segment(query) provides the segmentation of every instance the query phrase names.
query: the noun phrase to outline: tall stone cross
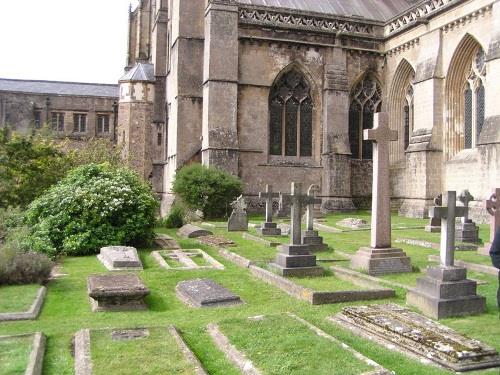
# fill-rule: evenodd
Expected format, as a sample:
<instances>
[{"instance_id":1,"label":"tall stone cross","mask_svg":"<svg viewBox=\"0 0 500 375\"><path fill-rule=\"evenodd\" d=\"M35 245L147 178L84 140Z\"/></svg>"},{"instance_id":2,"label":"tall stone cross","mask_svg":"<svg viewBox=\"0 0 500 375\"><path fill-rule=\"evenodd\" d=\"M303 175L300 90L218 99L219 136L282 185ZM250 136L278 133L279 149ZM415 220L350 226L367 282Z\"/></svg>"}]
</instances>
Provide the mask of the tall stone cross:
<instances>
[{"instance_id":1,"label":"tall stone cross","mask_svg":"<svg viewBox=\"0 0 500 375\"><path fill-rule=\"evenodd\" d=\"M364 140L370 140L374 141L373 148L373 173L372 196L371 238L371 248L390 248L391 244L390 187L389 181L390 177L389 164L389 142L397 140L397 131L391 130L388 125L388 114L384 112L374 114L374 128L364 130Z\"/></svg>"},{"instance_id":2,"label":"tall stone cross","mask_svg":"<svg viewBox=\"0 0 500 375\"><path fill-rule=\"evenodd\" d=\"M461 218L461 222L464 224L470 222L468 216L468 212L469 202L473 201L475 199L474 198L467 189L460 194L458 198L460 202L464 205L465 209L465 213L463 217Z\"/></svg>"},{"instance_id":3,"label":"tall stone cross","mask_svg":"<svg viewBox=\"0 0 500 375\"><path fill-rule=\"evenodd\" d=\"M496 232L500 226L500 188L496 188L495 193L491 195L489 199L486 202L486 208L488 212L492 217L490 227L490 242L493 242L494 237Z\"/></svg>"},{"instance_id":4,"label":"tall stone cross","mask_svg":"<svg viewBox=\"0 0 500 375\"><path fill-rule=\"evenodd\" d=\"M440 258L441 266L454 266L455 229L455 221L456 217L463 217L466 212L466 207L456 207L456 191L448 191L446 195L443 196L443 206L439 206L431 207L429 211L429 216L432 217L441 219L441 230L440 253Z\"/></svg>"},{"instance_id":5,"label":"tall stone cross","mask_svg":"<svg viewBox=\"0 0 500 375\"><path fill-rule=\"evenodd\" d=\"M302 184L300 183L292 182L291 187L291 194L281 194L289 200L291 205L291 245L301 245L301 214L303 205L316 204L318 199L313 196L302 194Z\"/></svg>"},{"instance_id":6,"label":"tall stone cross","mask_svg":"<svg viewBox=\"0 0 500 375\"><path fill-rule=\"evenodd\" d=\"M265 199L266 201L266 213L265 222L272 222L273 204L273 198L275 198L279 197L279 193L275 193L272 189L272 185L266 184L266 191L264 192L259 192L259 198L261 199Z\"/></svg>"},{"instance_id":7,"label":"tall stone cross","mask_svg":"<svg viewBox=\"0 0 500 375\"><path fill-rule=\"evenodd\" d=\"M314 230L314 205L317 204L321 204L322 202L321 198L316 198L316 193L320 192L320 188L318 185L314 184L309 187L307 195L308 196L310 200L308 204L307 203L306 216L306 220L307 230L310 231Z\"/></svg>"}]
</instances>

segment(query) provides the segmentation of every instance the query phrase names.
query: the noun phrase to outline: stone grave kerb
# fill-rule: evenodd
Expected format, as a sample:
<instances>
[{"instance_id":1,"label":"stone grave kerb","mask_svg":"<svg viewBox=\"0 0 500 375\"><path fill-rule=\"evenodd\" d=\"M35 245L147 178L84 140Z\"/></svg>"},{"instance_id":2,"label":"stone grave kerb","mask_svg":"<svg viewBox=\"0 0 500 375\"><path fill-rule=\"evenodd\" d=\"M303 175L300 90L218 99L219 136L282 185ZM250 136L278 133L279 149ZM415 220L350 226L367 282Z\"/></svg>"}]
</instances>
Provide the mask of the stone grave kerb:
<instances>
[{"instance_id":1,"label":"stone grave kerb","mask_svg":"<svg viewBox=\"0 0 500 375\"><path fill-rule=\"evenodd\" d=\"M266 192L259 192L259 199L265 199L266 204L265 217L265 221L257 231L259 233L264 236L277 236L281 235L281 229L277 228L277 224L272 222L273 206L273 199L279 197L279 193L273 191L272 185L266 184Z\"/></svg>"},{"instance_id":2,"label":"stone grave kerb","mask_svg":"<svg viewBox=\"0 0 500 375\"><path fill-rule=\"evenodd\" d=\"M455 231L455 221L456 217L463 217L466 213L466 208L462 207L456 206L456 191L448 191L446 195L443 198L443 206L430 207L429 216L433 218L441 219L441 225L440 258L441 265L446 267L449 266L454 266Z\"/></svg>"}]
</instances>

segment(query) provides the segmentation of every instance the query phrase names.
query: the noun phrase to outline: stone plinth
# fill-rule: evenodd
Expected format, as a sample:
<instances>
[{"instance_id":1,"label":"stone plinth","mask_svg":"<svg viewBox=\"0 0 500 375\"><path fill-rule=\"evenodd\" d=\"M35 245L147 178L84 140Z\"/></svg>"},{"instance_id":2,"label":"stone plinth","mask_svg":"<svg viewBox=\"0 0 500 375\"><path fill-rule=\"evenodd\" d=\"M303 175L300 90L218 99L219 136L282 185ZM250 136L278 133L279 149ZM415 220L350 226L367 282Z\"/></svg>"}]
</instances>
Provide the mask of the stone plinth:
<instances>
[{"instance_id":1,"label":"stone plinth","mask_svg":"<svg viewBox=\"0 0 500 375\"><path fill-rule=\"evenodd\" d=\"M425 231L433 233L440 233L441 231L441 219L437 218L431 218L429 223L426 227L425 225Z\"/></svg>"},{"instance_id":2,"label":"stone plinth","mask_svg":"<svg viewBox=\"0 0 500 375\"><path fill-rule=\"evenodd\" d=\"M279 253L277 255L275 261L271 266L276 272L283 276L317 276L323 274L324 271L322 267L316 265L316 256L311 254L309 245L298 245L288 244L284 245L278 246Z\"/></svg>"},{"instance_id":3,"label":"stone plinth","mask_svg":"<svg viewBox=\"0 0 500 375\"><path fill-rule=\"evenodd\" d=\"M257 233L258 233L263 236L280 236L281 234L281 229L277 227L277 223L271 222L265 222L263 223L262 223L261 227L256 229Z\"/></svg>"},{"instance_id":4,"label":"stone plinth","mask_svg":"<svg viewBox=\"0 0 500 375\"><path fill-rule=\"evenodd\" d=\"M149 295L150 291L136 274L123 274L121 275L89 275L87 282L87 289L93 312L108 311L118 311L141 310L147 309L147 305L144 301L144 297Z\"/></svg>"},{"instance_id":5,"label":"stone plinth","mask_svg":"<svg viewBox=\"0 0 500 375\"><path fill-rule=\"evenodd\" d=\"M351 268L358 269L365 271L371 275L380 275L394 273L403 273L412 271L411 260L402 249L390 247L391 248L381 248L361 247L356 253L351 260Z\"/></svg>"},{"instance_id":6,"label":"stone plinth","mask_svg":"<svg viewBox=\"0 0 500 375\"><path fill-rule=\"evenodd\" d=\"M191 224L187 224L183 226L178 230L177 235L184 238L195 238L208 235L212 235L214 234L210 231Z\"/></svg>"},{"instance_id":7,"label":"stone plinth","mask_svg":"<svg viewBox=\"0 0 500 375\"><path fill-rule=\"evenodd\" d=\"M477 282L466 279L466 269L461 267L451 266L438 266L428 268L426 275L417 279L417 283L416 288L410 290L407 294L407 304L417 307L426 315L435 319L439 319L456 316L463 316L482 313L485 309L485 298L476 294Z\"/></svg>"},{"instance_id":8,"label":"stone plinth","mask_svg":"<svg viewBox=\"0 0 500 375\"><path fill-rule=\"evenodd\" d=\"M467 222L465 223L461 223L456 227L455 238L458 241L475 243L479 242L478 234L479 230L478 226L472 222Z\"/></svg>"},{"instance_id":9,"label":"stone plinth","mask_svg":"<svg viewBox=\"0 0 500 375\"><path fill-rule=\"evenodd\" d=\"M179 298L180 299L187 304L194 307L212 307L232 305L241 304L242 302L239 296L235 295L225 288L210 279L194 279L179 282L176 287L176 293Z\"/></svg>"},{"instance_id":10,"label":"stone plinth","mask_svg":"<svg viewBox=\"0 0 500 375\"><path fill-rule=\"evenodd\" d=\"M319 251L326 250L328 249L328 245L323 243L323 237L319 236L318 231L316 230L305 230L307 231L302 231L302 243L309 246L309 250L314 252L315 251Z\"/></svg>"},{"instance_id":11,"label":"stone plinth","mask_svg":"<svg viewBox=\"0 0 500 375\"><path fill-rule=\"evenodd\" d=\"M100 253L97 257L104 265L108 270L142 270L143 268L141 261L138 255L137 251L134 247L118 246L108 246L100 249Z\"/></svg>"},{"instance_id":12,"label":"stone plinth","mask_svg":"<svg viewBox=\"0 0 500 375\"><path fill-rule=\"evenodd\" d=\"M343 327L347 327L355 333L380 343L391 349L413 356L417 355L422 361L435 363L446 368L456 371L467 371L500 366L500 357L495 349L478 341L459 334L451 329L400 306L393 304L349 307L345 308L339 314L329 319Z\"/></svg>"}]
</instances>

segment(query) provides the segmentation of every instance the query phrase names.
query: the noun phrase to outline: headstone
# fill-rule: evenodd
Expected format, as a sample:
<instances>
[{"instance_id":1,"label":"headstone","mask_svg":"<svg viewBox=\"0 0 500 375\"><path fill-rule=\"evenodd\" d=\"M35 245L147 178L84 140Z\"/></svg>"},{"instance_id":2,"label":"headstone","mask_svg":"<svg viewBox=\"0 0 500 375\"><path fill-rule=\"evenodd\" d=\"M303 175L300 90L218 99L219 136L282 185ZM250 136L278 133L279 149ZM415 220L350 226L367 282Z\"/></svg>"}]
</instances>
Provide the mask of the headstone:
<instances>
[{"instance_id":1,"label":"headstone","mask_svg":"<svg viewBox=\"0 0 500 375\"><path fill-rule=\"evenodd\" d=\"M97 256L98 258L108 270L116 271L123 270L142 270L143 268L141 261L138 255L137 251L134 247L120 246L108 246L100 249L100 254Z\"/></svg>"},{"instance_id":2,"label":"headstone","mask_svg":"<svg viewBox=\"0 0 500 375\"><path fill-rule=\"evenodd\" d=\"M346 218L336 223L338 226L343 227L354 229L363 229L370 228L370 226L365 220L357 218Z\"/></svg>"},{"instance_id":3,"label":"headstone","mask_svg":"<svg viewBox=\"0 0 500 375\"><path fill-rule=\"evenodd\" d=\"M459 201L464 205L465 211L460 223L456 228L456 240L463 242L470 242L474 243L479 241L479 229L477 225L468 217L469 209L469 202L475 199L468 190L464 190L458 197Z\"/></svg>"},{"instance_id":4,"label":"headstone","mask_svg":"<svg viewBox=\"0 0 500 375\"><path fill-rule=\"evenodd\" d=\"M214 234L210 231L191 224L187 224L183 226L178 230L177 235L184 238L195 238L208 235Z\"/></svg>"},{"instance_id":5,"label":"headstone","mask_svg":"<svg viewBox=\"0 0 500 375\"><path fill-rule=\"evenodd\" d=\"M396 350L412 355L417 355L422 361L431 361L451 370L459 372L500 366L500 359L497 350L474 339L461 335L453 330L423 316L395 304L346 307L340 313L329 319L353 331L357 334L375 341Z\"/></svg>"},{"instance_id":6,"label":"headstone","mask_svg":"<svg viewBox=\"0 0 500 375\"><path fill-rule=\"evenodd\" d=\"M214 269L224 269L224 266L201 249L171 249L169 250L152 251L151 255L158 263L162 267L169 270L191 270Z\"/></svg>"},{"instance_id":7,"label":"headstone","mask_svg":"<svg viewBox=\"0 0 500 375\"><path fill-rule=\"evenodd\" d=\"M309 245L309 250L313 252L325 250L329 247L323 243L323 238L319 235L317 230L314 230L314 204L321 204L321 199L316 198L316 193L320 192L320 189L318 185L311 185L308 190L307 196L309 197L309 202L306 209L306 230L302 232L302 244Z\"/></svg>"},{"instance_id":8,"label":"headstone","mask_svg":"<svg viewBox=\"0 0 500 375\"><path fill-rule=\"evenodd\" d=\"M408 272L412 272L411 260L401 249L391 247L391 225L389 156L389 142L397 140L397 132L388 127L388 113L375 113L374 118L374 127L364 131L364 140L373 140L373 172L371 226L371 240L370 247L361 247L351 260L351 267L365 270L371 275Z\"/></svg>"},{"instance_id":9,"label":"headstone","mask_svg":"<svg viewBox=\"0 0 500 375\"><path fill-rule=\"evenodd\" d=\"M242 194L236 200L231 203L232 210L233 209L227 224L227 231L248 231L247 204Z\"/></svg>"},{"instance_id":10,"label":"headstone","mask_svg":"<svg viewBox=\"0 0 500 375\"><path fill-rule=\"evenodd\" d=\"M258 233L264 236L277 236L281 235L281 229L277 228L277 224L272 222L273 206L273 199L279 197L278 193L273 192L272 185L266 185L266 192L259 192L259 199L265 199L266 205L265 218L265 222L262 223L261 227L257 229Z\"/></svg>"},{"instance_id":11,"label":"headstone","mask_svg":"<svg viewBox=\"0 0 500 375\"><path fill-rule=\"evenodd\" d=\"M165 234L156 234L155 238L154 243L161 248L166 249L175 249L180 248L180 246L175 239Z\"/></svg>"},{"instance_id":12,"label":"headstone","mask_svg":"<svg viewBox=\"0 0 500 375\"><path fill-rule=\"evenodd\" d=\"M485 298L476 294L477 283L466 278L466 268L454 266L455 230L455 217L463 217L465 213L465 207L456 207L456 191L448 191L443 201L444 206L430 208L430 217L440 217L441 223L440 265L436 267L428 267L426 275L417 279L416 287L407 292L407 304L415 306L421 310L425 315L438 319L455 316L462 316L483 313L485 308Z\"/></svg>"},{"instance_id":13,"label":"headstone","mask_svg":"<svg viewBox=\"0 0 500 375\"><path fill-rule=\"evenodd\" d=\"M425 231L435 233L439 233L441 230L441 220L438 218L430 217L430 219L429 224L425 227ZM441 206L442 204L442 194L438 194L434 199L434 206Z\"/></svg>"},{"instance_id":14,"label":"headstone","mask_svg":"<svg viewBox=\"0 0 500 375\"><path fill-rule=\"evenodd\" d=\"M489 256L489 253L495 234L500 227L500 188L496 188L495 192L491 195L489 199L485 201L485 207L487 211L491 216L490 225L490 242L486 243L484 247L479 249L478 253Z\"/></svg>"},{"instance_id":15,"label":"headstone","mask_svg":"<svg viewBox=\"0 0 500 375\"><path fill-rule=\"evenodd\" d=\"M279 273L283 276L311 276L323 274L323 268L316 265L316 256L310 253L309 245L302 244L301 237L301 216L302 206L316 201L315 198L302 194L301 189L301 183L292 182L291 187L291 193L289 197L291 204L291 244L278 246L279 253L276 255L275 263L271 265Z\"/></svg>"},{"instance_id":16,"label":"headstone","mask_svg":"<svg viewBox=\"0 0 500 375\"><path fill-rule=\"evenodd\" d=\"M90 275L87 280L87 289L93 312L108 311L144 310L148 308L144 301L144 297L149 295L150 291L136 274L122 274L118 275Z\"/></svg>"},{"instance_id":17,"label":"headstone","mask_svg":"<svg viewBox=\"0 0 500 375\"><path fill-rule=\"evenodd\" d=\"M213 307L242 304L240 297L234 294L227 289L210 279L195 279L193 280L188 280L179 282L176 287L176 294L182 301L191 306L196 307Z\"/></svg>"}]
</instances>

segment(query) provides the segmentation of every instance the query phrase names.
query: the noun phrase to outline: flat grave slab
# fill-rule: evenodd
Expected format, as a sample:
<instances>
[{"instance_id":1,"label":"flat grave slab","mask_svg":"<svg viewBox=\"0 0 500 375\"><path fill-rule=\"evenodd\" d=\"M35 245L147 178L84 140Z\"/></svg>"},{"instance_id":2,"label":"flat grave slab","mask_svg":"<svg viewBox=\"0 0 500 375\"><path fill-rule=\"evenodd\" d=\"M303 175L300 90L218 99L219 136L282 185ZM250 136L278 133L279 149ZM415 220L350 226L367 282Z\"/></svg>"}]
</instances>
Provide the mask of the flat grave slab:
<instances>
[{"instance_id":1,"label":"flat grave slab","mask_svg":"<svg viewBox=\"0 0 500 375\"><path fill-rule=\"evenodd\" d=\"M90 275L87 280L87 289L93 312L108 311L118 311L141 310L147 309L147 305L144 301L144 297L149 295L150 291L136 274L121 274L119 275Z\"/></svg>"},{"instance_id":2,"label":"flat grave slab","mask_svg":"<svg viewBox=\"0 0 500 375\"><path fill-rule=\"evenodd\" d=\"M236 246L235 242L222 236L214 235L206 235L208 236L204 236L198 237L198 242L208 245L213 246L223 246L221 247L230 246Z\"/></svg>"},{"instance_id":3,"label":"flat grave slab","mask_svg":"<svg viewBox=\"0 0 500 375\"><path fill-rule=\"evenodd\" d=\"M169 270L189 270L212 269L224 269L224 266L201 249L173 249L169 250L152 251L151 255L159 264L162 267Z\"/></svg>"},{"instance_id":4,"label":"flat grave slab","mask_svg":"<svg viewBox=\"0 0 500 375\"><path fill-rule=\"evenodd\" d=\"M176 249L180 248L180 246L176 240L170 236L169 236L165 234L157 234L155 238L154 243L158 246L163 249Z\"/></svg>"},{"instance_id":5,"label":"flat grave slab","mask_svg":"<svg viewBox=\"0 0 500 375\"><path fill-rule=\"evenodd\" d=\"M424 362L432 362L446 368L456 371L467 371L500 366L500 357L495 349L478 341L461 335L455 331L434 321L395 304L348 307L344 308L341 313L329 318L333 322L349 329L355 333L407 354L418 357Z\"/></svg>"},{"instance_id":6,"label":"flat grave slab","mask_svg":"<svg viewBox=\"0 0 500 375\"><path fill-rule=\"evenodd\" d=\"M370 224L366 221L364 219L354 218L346 218L336 223L336 225L341 227L353 229L368 229L370 228Z\"/></svg>"},{"instance_id":7,"label":"flat grave slab","mask_svg":"<svg viewBox=\"0 0 500 375\"><path fill-rule=\"evenodd\" d=\"M75 375L90 375L94 373L93 369L98 369L100 373L114 374L127 365L127 374L170 374L207 375L202 365L183 340L181 335L173 325L168 327L137 328L131 329L102 329L92 330L84 329L77 332L75 336ZM144 366L145 360L149 364Z\"/></svg>"},{"instance_id":8,"label":"flat grave slab","mask_svg":"<svg viewBox=\"0 0 500 375\"><path fill-rule=\"evenodd\" d=\"M373 375L392 374L375 362L308 322L292 314L278 314L280 315L258 316L230 320L208 325L208 332L216 345L225 354L227 358L245 374L319 374L336 373L346 375L368 374ZM335 358L335 372L331 371L332 362L323 360L325 358ZM293 350L294 356L286 355Z\"/></svg>"},{"instance_id":9,"label":"flat grave slab","mask_svg":"<svg viewBox=\"0 0 500 375\"><path fill-rule=\"evenodd\" d=\"M136 248L132 247L122 246L108 246L100 249L100 254L97 255L98 258L108 270L114 271L127 270L143 270L142 264L138 254Z\"/></svg>"},{"instance_id":10,"label":"flat grave slab","mask_svg":"<svg viewBox=\"0 0 500 375\"><path fill-rule=\"evenodd\" d=\"M187 224L183 226L178 230L177 235L184 238L195 238L203 236L212 235L214 234L210 231L191 224Z\"/></svg>"},{"instance_id":11,"label":"flat grave slab","mask_svg":"<svg viewBox=\"0 0 500 375\"><path fill-rule=\"evenodd\" d=\"M5 321L32 320L37 319L43 305L47 291L47 288L44 286L40 286L37 291L29 308L24 311L14 311L0 312L0 322ZM18 290L22 293L23 291L21 288L25 286L12 286L16 288L14 292ZM2 296L1 292L0 296Z\"/></svg>"},{"instance_id":12,"label":"flat grave slab","mask_svg":"<svg viewBox=\"0 0 500 375\"><path fill-rule=\"evenodd\" d=\"M41 375L42 373L46 339L44 334L40 332L30 334L26 334L10 336L0 336L0 374L17 374L22 373L26 375ZM19 362L19 358L23 358L22 362Z\"/></svg>"},{"instance_id":13,"label":"flat grave slab","mask_svg":"<svg viewBox=\"0 0 500 375\"><path fill-rule=\"evenodd\" d=\"M234 305L243 303L239 297L211 279L194 279L179 282L176 287L176 294L182 301L191 306L196 307L212 307Z\"/></svg>"}]
</instances>

